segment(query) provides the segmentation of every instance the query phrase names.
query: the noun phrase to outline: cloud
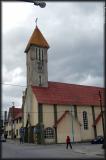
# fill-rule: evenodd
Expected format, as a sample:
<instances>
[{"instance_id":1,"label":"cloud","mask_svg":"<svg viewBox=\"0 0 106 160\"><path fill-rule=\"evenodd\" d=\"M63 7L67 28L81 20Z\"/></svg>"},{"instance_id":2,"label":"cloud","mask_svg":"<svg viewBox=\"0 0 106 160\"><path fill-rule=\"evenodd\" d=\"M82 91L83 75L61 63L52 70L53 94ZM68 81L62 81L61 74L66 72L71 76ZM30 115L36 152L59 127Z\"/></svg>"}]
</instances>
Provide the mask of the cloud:
<instances>
[{"instance_id":1,"label":"cloud","mask_svg":"<svg viewBox=\"0 0 106 160\"><path fill-rule=\"evenodd\" d=\"M38 16L38 26L44 36L50 45L50 49L48 51L48 78L50 81L54 81L70 83L86 85L97 86L104 86L104 56L103 51L104 32L103 28L104 24L103 9L104 3L102 2L47 2L46 8L42 9L41 8L28 3L17 3L3 2L2 5L3 9L2 20L3 31L2 36L2 56L3 82L11 84L18 84L19 86L15 86L3 85L3 107L10 106L13 100L17 106L21 106L22 100L22 92L25 87L18 87L26 84L26 54L24 51L32 33L35 27L35 20Z\"/></svg>"}]
</instances>

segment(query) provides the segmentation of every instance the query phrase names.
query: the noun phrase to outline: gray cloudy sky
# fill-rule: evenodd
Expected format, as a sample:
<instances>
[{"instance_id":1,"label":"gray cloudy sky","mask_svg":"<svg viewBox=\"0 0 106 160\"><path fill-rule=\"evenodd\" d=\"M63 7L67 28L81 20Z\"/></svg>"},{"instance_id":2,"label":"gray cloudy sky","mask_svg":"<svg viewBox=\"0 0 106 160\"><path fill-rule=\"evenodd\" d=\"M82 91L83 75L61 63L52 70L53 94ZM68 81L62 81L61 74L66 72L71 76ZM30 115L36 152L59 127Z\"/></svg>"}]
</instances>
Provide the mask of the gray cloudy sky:
<instances>
[{"instance_id":1,"label":"gray cloudy sky","mask_svg":"<svg viewBox=\"0 0 106 160\"><path fill-rule=\"evenodd\" d=\"M35 27L35 20L38 16L38 26L44 36L50 45L50 49L48 51L48 77L49 81L54 81L85 85L98 86L104 86L104 75L103 71L104 65L104 53L103 49L104 37L104 2L46 2L46 7L42 9L41 7L35 6L31 3L21 2L2 2L2 65L2 75L3 83L6 84L21 85L19 86L3 85L2 95L3 101L3 110L8 109L8 107L11 107L13 101L15 102L15 106L21 107L22 99L22 93L25 88L26 84L26 55L24 51L28 41Z\"/></svg>"}]
</instances>

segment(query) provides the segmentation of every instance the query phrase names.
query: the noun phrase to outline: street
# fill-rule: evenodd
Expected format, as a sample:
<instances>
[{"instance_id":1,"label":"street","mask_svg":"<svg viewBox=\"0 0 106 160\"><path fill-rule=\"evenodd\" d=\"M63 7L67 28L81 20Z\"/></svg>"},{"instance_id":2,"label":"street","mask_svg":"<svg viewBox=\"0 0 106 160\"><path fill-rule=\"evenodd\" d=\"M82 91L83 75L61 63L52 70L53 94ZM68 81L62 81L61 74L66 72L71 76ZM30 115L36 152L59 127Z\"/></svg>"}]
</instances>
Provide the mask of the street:
<instances>
[{"instance_id":1,"label":"street","mask_svg":"<svg viewBox=\"0 0 106 160\"><path fill-rule=\"evenodd\" d=\"M72 144L73 148L71 150L70 147L67 151L66 146L66 144L58 144L44 145L28 144L29 143L20 144L19 141L15 141L15 142L11 140L7 140L7 142L3 142L2 145L2 158L36 158L70 158L97 158L95 159L103 158L104 160L104 151L101 144L93 144L93 145L89 143L80 143Z\"/></svg>"}]
</instances>

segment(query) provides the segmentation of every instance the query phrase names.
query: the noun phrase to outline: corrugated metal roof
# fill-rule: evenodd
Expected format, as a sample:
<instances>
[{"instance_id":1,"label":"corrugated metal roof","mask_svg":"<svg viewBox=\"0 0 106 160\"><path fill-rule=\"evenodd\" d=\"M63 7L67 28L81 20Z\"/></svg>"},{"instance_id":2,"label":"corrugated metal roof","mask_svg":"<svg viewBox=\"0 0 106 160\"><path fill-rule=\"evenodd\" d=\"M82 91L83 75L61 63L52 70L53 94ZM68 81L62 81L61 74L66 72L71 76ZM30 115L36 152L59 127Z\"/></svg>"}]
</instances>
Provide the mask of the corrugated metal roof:
<instances>
[{"instance_id":1,"label":"corrugated metal roof","mask_svg":"<svg viewBox=\"0 0 106 160\"><path fill-rule=\"evenodd\" d=\"M99 107L100 103L99 94L99 90L101 91L102 97L102 103L104 103L104 100L103 95L104 89L100 87L89 86L85 86L81 85L71 84L55 82L48 82L48 87L42 87L32 86L32 89L37 99L38 103L49 104L54 104L71 105L98 105Z\"/></svg>"},{"instance_id":2,"label":"corrugated metal roof","mask_svg":"<svg viewBox=\"0 0 106 160\"><path fill-rule=\"evenodd\" d=\"M35 45L40 47L49 48L49 46L46 40L42 34L37 26L35 27L37 28L35 28L33 33L29 41L25 50L25 52L28 52L28 50L30 46L31 45Z\"/></svg>"},{"instance_id":3,"label":"corrugated metal roof","mask_svg":"<svg viewBox=\"0 0 106 160\"><path fill-rule=\"evenodd\" d=\"M15 119L22 118L22 108L19 113L15 116Z\"/></svg>"},{"instance_id":4,"label":"corrugated metal roof","mask_svg":"<svg viewBox=\"0 0 106 160\"><path fill-rule=\"evenodd\" d=\"M22 109L20 108L16 108L14 106L10 108L9 109L9 115L8 119L11 115L12 120L16 118L16 116L20 113Z\"/></svg>"}]
</instances>

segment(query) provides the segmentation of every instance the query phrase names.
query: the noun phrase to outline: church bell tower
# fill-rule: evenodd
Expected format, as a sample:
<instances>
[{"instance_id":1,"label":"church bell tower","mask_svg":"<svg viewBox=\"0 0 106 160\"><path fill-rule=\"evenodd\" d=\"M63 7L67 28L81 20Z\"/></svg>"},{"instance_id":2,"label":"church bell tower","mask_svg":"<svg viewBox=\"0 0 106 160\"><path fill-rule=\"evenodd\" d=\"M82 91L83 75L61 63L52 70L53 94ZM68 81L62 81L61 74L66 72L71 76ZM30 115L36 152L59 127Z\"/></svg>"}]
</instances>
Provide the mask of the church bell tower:
<instances>
[{"instance_id":1,"label":"church bell tower","mask_svg":"<svg viewBox=\"0 0 106 160\"><path fill-rule=\"evenodd\" d=\"M48 57L47 53L49 46L46 40L40 31L37 25L36 24L36 28L35 28L33 33L29 41L25 50L26 56L27 73L27 88L30 85L35 86L48 87L48 66L47 68Z\"/></svg>"}]
</instances>

